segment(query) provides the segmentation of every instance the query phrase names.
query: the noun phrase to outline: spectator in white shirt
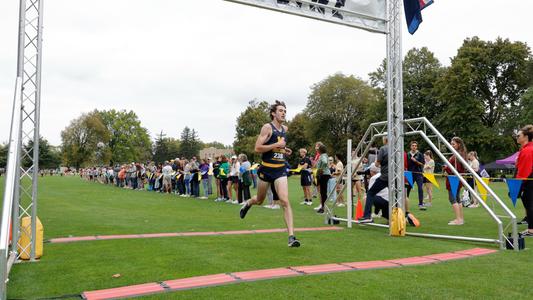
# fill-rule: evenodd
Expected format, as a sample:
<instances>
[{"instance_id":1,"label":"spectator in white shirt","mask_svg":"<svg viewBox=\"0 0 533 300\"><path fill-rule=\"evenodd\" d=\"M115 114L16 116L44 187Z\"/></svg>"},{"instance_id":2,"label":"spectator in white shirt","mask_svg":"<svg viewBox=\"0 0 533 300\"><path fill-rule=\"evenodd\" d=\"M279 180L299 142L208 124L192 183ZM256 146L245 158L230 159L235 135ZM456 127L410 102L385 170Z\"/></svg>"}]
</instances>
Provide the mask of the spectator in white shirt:
<instances>
[{"instance_id":1,"label":"spectator in white shirt","mask_svg":"<svg viewBox=\"0 0 533 300\"><path fill-rule=\"evenodd\" d=\"M171 193L171 180L172 168L168 161L165 161L165 165L162 169L163 179L163 192L167 193Z\"/></svg>"},{"instance_id":2,"label":"spectator in white shirt","mask_svg":"<svg viewBox=\"0 0 533 300\"><path fill-rule=\"evenodd\" d=\"M230 173L228 179L228 187L229 199L227 202L235 204L238 204L238 199L237 201L238 193L238 188L240 169L240 164L238 160L237 161L237 156L233 155L231 158L230 167ZM233 190L235 193L235 200L233 197Z\"/></svg>"}]
</instances>

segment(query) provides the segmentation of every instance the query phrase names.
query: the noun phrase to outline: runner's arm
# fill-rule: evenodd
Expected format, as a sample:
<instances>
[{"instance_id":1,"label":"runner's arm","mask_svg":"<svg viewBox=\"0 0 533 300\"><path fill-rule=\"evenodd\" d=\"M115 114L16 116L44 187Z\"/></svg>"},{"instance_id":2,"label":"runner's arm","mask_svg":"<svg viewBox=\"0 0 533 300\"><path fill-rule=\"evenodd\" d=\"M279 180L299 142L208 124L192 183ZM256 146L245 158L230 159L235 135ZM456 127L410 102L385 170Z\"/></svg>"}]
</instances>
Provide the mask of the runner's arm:
<instances>
[{"instance_id":1,"label":"runner's arm","mask_svg":"<svg viewBox=\"0 0 533 300\"><path fill-rule=\"evenodd\" d=\"M293 152L292 149L291 149L287 147L284 148L286 152L285 151L286 155L290 156ZM288 127L284 125L282 125L284 129L285 132L288 132Z\"/></svg>"},{"instance_id":2,"label":"runner's arm","mask_svg":"<svg viewBox=\"0 0 533 300\"><path fill-rule=\"evenodd\" d=\"M255 145L255 151L259 153L264 153L276 148L284 148L285 146L285 140L283 139L280 141L276 143L269 145L264 145L268 140L270 137L272 133L272 129L269 124L265 124L262 128L260 134L257 139Z\"/></svg>"}]
</instances>

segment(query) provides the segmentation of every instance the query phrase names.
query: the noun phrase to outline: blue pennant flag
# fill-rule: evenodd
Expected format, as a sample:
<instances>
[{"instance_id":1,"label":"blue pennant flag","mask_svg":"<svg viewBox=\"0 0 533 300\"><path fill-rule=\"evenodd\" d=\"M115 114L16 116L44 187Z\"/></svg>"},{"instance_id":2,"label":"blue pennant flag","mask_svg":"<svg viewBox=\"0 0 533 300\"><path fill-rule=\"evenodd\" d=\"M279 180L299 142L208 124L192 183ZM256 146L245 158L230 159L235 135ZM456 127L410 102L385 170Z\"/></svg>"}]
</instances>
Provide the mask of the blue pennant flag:
<instances>
[{"instance_id":1,"label":"blue pennant flag","mask_svg":"<svg viewBox=\"0 0 533 300\"><path fill-rule=\"evenodd\" d=\"M411 187L413 187L413 175L411 171L404 171L404 176L407 180Z\"/></svg>"},{"instance_id":2,"label":"blue pennant flag","mask_svg":"<svg viewBox=\"0 0 533 300\"><path fill-rule=\"evenodd\" d=\"M516 207L516 203L521 186L522 182L522 180L520 179L506 179L506 181L509 191L509 195L511 198L514 207Z\"/></svg>"},{"instance_id":3,"label":"blue pennant flag","mask_svg":"<svg viewBox=\"0 0 533 300\"><path fill-rule=\"evenodd\" d=\"M459 180L457 176L452 175L448 175L448 178L450 185L453 198L454 199L456 199L459 186Z\"/></svg>"}]
</instances>

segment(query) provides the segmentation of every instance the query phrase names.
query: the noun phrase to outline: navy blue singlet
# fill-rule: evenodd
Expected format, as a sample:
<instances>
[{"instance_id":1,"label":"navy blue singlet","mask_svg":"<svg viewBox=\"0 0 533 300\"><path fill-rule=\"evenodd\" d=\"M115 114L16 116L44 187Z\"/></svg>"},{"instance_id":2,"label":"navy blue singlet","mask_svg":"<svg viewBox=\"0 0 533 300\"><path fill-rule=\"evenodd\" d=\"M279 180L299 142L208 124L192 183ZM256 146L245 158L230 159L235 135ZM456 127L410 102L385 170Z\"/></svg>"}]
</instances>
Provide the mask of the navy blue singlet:
<instances>
[{"instance_id":1,"label":"navy blue singlet","mask_svg":"<svg viewBox=\"0 0 533 300\"><path fill-rule=\"evenodd\" d=\"M285 149L273 149L269 151L262 154L262 165L266 167L275 168L285 167L286 158L285 157ZM271 122L270 124L272 128L272 133L270 139L263 145L271 145L276 143L282 138L286 139L286 135L283 125L280 132Z\"/></svg>"}]
</instances>

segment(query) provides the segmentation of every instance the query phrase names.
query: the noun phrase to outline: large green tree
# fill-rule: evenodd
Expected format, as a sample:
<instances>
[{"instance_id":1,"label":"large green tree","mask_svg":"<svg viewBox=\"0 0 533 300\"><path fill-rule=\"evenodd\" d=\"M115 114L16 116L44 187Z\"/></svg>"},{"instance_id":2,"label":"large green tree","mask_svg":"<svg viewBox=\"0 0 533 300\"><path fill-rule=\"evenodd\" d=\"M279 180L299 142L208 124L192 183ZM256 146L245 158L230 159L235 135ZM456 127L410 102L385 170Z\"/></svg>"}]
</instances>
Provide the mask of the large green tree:
<instances>
[{"instance_id":1,"label":"large green tree","mask_svg":"<svg viewBox=\"0 0 533 300\"><path fill-rule=\"evenodd\" d=\"M5 168L7 164L8 150L8 144L0 144L0 168Z\"/></svg>"},{"instance_id":2,"label":"large green tree","mask_svg":"<svg viewBox=\"0 0 533 300\"><path fill-rule=\"evenodd\" d=\"M482 161L490 161L508 154L515 150L516 146L511 135L518 125L517 120L524 108L528 98L523 96L531 80L530 70L531 58L530 48L525 44L520 42L514 42L498 38L495 42L487 41L474 37L465 40L457 54L452 60L451 65L437 85L436 89L443 106L442 112L437 119L438 128L447 136L456 135L463 137L468 147L480 153Z\"/></svg>"},{"instance_id":3,"label":"large green tree","mask_svg":"<svg viewBox=\"0 0 533 300\"><path fill-rule=\"evenodd\" d=\"M303 113L299 113L293 117L293 119L288 122L287 143L288 147L293 150L293 154L289 157L289 161L292 167L299 161L299 154L298 152L300 148L305 148L309 152L314 151L313 146L313 139L309 135L309 127L310 121L307 115Z\"/></svg>"},{"instance_id":4,"label":"large green tree","mask_svg":"<svg viewBox=\"0 0 533 300\"><path fill-rule=\"evenodd\" d=\"M158 163L162 163L165 161L180 157L179 147L181 143L173 138L168 137L162 132L156 137L153 152L154 152L152 160Z\"/></svg>"},{"instance_id":5,"label":"large green tree","mask_svg":"<svg viewBox=\"0 0 533 300\"><path fill-rule=\"evenodd\" d=\"M58 168L61 164L61 152L55 147L49 144L47 140L40 136L39 141L39 169L45 169ZM23 162L22 162L25 167L29 167L31 165L31 161L29 157L33 157L34 144L32 139L27 143L29 144L24 145L25 150L30 156L24 155L23 158Z\"/></svg>"},{"instance_id":6,"label":"large green tree","mask_svg":"<svg viewBox=\"0 0 533 300\"><path fill-rule=\"evenodd\" d=\"M110 140L110 133L103 123L99 113L95 111L92 112L83 114L79 117L71 121L69 125L61 132L63 161L65 165L78 168L84 166L101 163L108 164L111 154L108 147L100 147Z\"/></svg>"},{"instance_id":7,"label":"large green tree","mask_svg":"<svg viewBox=\"0 0 533 300\"><path fill-rule=\"evenodd\" d=\"M516 129L518 129L524 126L524 125L531 124L533 123L533 86L531 86L526 93L523 94L521 100L521 107L516 120L517 120Z\"/></svg>"},{"instance_id":8,"label":"large green tree","mask_svg":"<svg viewBox=\"0 0 533 300\"><path fill-rule=\"evenodd\" d=\"M404 118L425 117L431 121L441 112L442 104L436 94L434 87L438 80L442 77L443 73L446 69L441 64L432 52L425 47L419 48L413 48L408 51L403 61L403 80ZM373 87L377 89L382 103L376 112L383 112L377 115L386 119L386 92L385 88L386 74L386 60L383 60L379 68L375 71L369 74L370 82Z\"/></svg>"},{"instance_id":9,"label":"large green tree","mask_svg":"<svg viewBox=\"0 0 533 300\"><path fill-rule=\"evenodd\" d=\"M373 88L369 86L366 82L353 76L348 76L341 74L335 74L312 86L312 90L305 111L305 113L309 119L309 136L321 141L327 145L330 151L337 153L344 153L347 139L359 140L367 129L369 108L375 105L379 101L379 97Z\"/></svg>"},{"instance_id":10,"label":"large green tree","mask_svg":"<svg viewBox=\"0 0 533 300\"><path fill-rule=\"evenodd\" d=\"M529 62L531 55L529 47L521 42L513 42L499 38L495 42L483 41L476 37L465 41L454 60L473 70L472 76L468 79L473 81L474 88L472 92L474 97L482 103L485 112L482 118L484 125L493 128L510 129L505 125L514 118L514 113L520 105L519 101L529 84Z\"/></svg>"},{"instance_id":11,"label":"large green tree","mask_svg":"<svg viewBox=\"0 0 533 300\"><path fill-rule=\"evenodd\" d=\"M151 157L151 149L152 147L150 137L146 128L142 127L139 119L135 112L123 110L119 111L112 109L111 110L98 112L103 123L109 132L110 137L106 144L111 154L111 164L120 163L144 161Z\"/></svg>"},{"instance_id":12,"label":"large green tree","mask_svg":"<svg viewBox=\"0 0 533 300\"><path fill-rule=\"evenodd\" d=\"M263 124L270 122L271 120L269 116L269 104L265 101L258 102L257 100L251 100L246 109L241 113L237 119L235 140L233 145L235 153L243 153L247 155L250 161L258 161L261 157L255 153L255 142Z\"/></svg>"},{"instance_id":13,"label":"large green tree","mask_svg":"<svg viewBox=\"0 0 533 300\"><path fill-rule=\"evenodd\" d=\"M403 88L404 110L404 118L426 117L431 121L439 114L442 108L442 104L436 96L434 86L445 70L434 54L425 47L420 49L414 48L408 51L403 62Z\"/></svg>"},{"instance_id":14,"label":"large green tree","mask_svg":"<svg viewBox=\"0 0 533 300\"><path fill-rule=\"evenodd\" d=\"M195 129L192 129L186 126L181 133L180 138L179 151L180 155L189 158L193 156L198 156L200 151L202 147L202 142L201 142Z\"/></svg>"}]
</instances>

